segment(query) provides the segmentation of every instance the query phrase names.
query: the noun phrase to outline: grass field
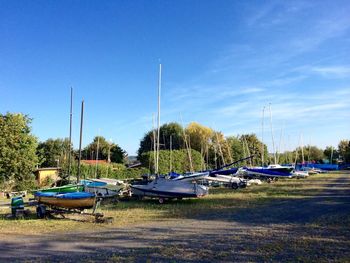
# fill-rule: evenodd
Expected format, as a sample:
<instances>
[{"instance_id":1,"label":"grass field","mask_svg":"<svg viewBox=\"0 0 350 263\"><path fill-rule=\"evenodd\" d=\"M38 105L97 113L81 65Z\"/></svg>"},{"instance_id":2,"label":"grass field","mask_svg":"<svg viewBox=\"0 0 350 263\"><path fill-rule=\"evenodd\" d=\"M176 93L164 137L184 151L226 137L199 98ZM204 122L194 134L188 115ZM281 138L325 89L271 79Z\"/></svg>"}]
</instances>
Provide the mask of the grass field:
<instances>
[{"instance_id":1,"label":"grass field","mask_svg":"<svg viewBox=\"0 0 350 263\"><path fill-rule=\"evenodd\" d=\"M67 219L37 219L34 212L29 218L13 220L5 218L10 209L3 209L0 213L0 261L63 262L218 262L350 262L350 174L335 173L311 176L306 179L281 180L273 183L253 186L237 190L218 188L211 189L210 194L204 198L173 201L161 205L155 200L129 201L105 204L99 209L108 217L114 217L112 224L97 224L83 216L71 217Z\"/></svg>"},{"instance_id":2,"label":"grass field","mask_svg":"<svg viewBox=\"0 0 350 263\"><path fill-rule=\"evenodd\" d=\"M37 219L33 208L31 209L32 213L28 218L15 220L6 218L6 214L10 213L10 209L0 209L0 234L20 234L24 233L33 234L51 233L58 232L81 231L95 229L101 229L126 226L145 222L178 218L194 217L201 214L219 214L226 211L234 209L251 207L277 199L296 199L316 195L323 190L325 185L340 176L336 174L320 174L304 179L292 179L280 180L271 184L255 185L244 189L234 190L227 188L212 188L208 196L198 199L190 199L175 201L170 201L161 205L155 200L131 201L125 201L103 205L99 210L106 216L114 219L112 224L97 224L92 222L92 218L79 216L71 217L67 219L51 219L45 220ZM304 184L304 180L318 182L315 184Z\"/></svg>"}]
</instances>

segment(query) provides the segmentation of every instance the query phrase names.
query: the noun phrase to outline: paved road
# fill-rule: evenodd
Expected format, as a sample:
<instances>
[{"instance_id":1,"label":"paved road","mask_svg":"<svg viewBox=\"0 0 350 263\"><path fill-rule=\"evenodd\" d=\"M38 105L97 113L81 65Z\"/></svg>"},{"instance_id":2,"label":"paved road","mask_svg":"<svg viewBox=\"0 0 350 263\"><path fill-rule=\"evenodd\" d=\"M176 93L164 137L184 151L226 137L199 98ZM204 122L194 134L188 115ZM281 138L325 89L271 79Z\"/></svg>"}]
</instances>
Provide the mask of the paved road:
<instances>
[{"instance_id":1,"label":"paved road","mask_svg":"<svg viewBox=\"0 0 350 263\"><path fill-rule=\"evenodd\" d=\"M76 262L80 261L115 262L217 262L245 262L249 261L258 262L274 261L279 262L294 261L329 262L350 261L350 232L349 228L350 194L350 175L348 174L329 182L319 194L308 196L302 199L291 199L277 200L254 208L236 209L218 214L204 215L173 220L141 224L127 229L117 228L99 232L36 236L12 237L0 240L0 261L9 262L15 259L19 261L27 260L49 262ZM305 180L309 184L317 184L317 181Z\"/></svg>"}]
</instances>

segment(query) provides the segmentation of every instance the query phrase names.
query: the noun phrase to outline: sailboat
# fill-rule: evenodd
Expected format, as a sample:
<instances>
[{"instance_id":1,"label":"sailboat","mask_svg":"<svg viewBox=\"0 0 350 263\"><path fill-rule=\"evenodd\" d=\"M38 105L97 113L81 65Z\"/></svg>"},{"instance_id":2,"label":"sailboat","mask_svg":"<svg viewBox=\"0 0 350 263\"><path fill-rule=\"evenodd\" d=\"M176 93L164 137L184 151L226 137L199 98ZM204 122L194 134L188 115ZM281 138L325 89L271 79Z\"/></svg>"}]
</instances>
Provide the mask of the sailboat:
<instances>
[{"instance_id":1,"label":"sailboat","mask_svg":"<svg viewBox=\"0 0 350 263\"><path fill-rule=\"evenodd\" d=\"M75 184L70 184L71 164L71 149L69 149L68 158L68 164L69 162L68 171L68 182L69 184L61 186L52 187L50 188L40 189L36 191L33 191L34 195L37 192L50 192L61 193L80 192L84 189L83 185ZM69 147L71 147L72 141L72 127L73 97L73 88L71 88L70 97L70 116L69 143Z\"/></svg>"},{"instance_id":2,"label":"sailboat","mask_svg":"<svg viewBox=\"0 0 350 263\"><path fill-rule=\"evenodd\" d=\"M69 209L76 209L81 210L93 207L96 201L95 194L85 192L81 192L77 191L79 186L74 184L72 188L71 185L55 188L38 191L34 193L34 196L40 205L37 208L37 213L39 217L43 214L45 210L42 205L46 205L51 207ZM77 182L79 182L80 172L81 151L82 139L83 116L84 108L84 101L82 101L81 114L80 137L79 154L78 173ZM70 189L74 192L69 192Z\"/></svg>"},{"instance_id":3,"label":"sailboat","mask_svg":"<svg viewBox=\"0 0 350 263\"><path fill-rule=\"evenodd\" d=\"M159 144L160 132L160 106L161 84L161 74L162 66L160 63L159 68L158 93L158 116L157 139L156 150L155 166L156 178L152 181L145 185L131 185L132 195L141 198L145 197L158 198L160 203L163 203L165 199L171 199L194 198L203 196L208 194L208 189L206 186L200 185L192 181L193 177L197 177L197 174L193 175L192 178L186 177L188 178L182 177L176 180L171 179L159 176L159 150L160 142ZM204 172L203 174L198 174L201 176L205 176L209 174Z\"/></svg>"},{"instance_id":4,"label":"sailboat","mask_svg":"<svg viewBox=\"0 0 350 263\"><path fill-rule=\"evenodd\" d=\"M266 167L264 165L264 145L262 140L262 166L260 167L245 167L241 170L241 174L248 177L253 178L258 177L267 179L284 178L292 178L293 174L291 173L295 170L293 166L283 166L277 163L277 162L274 137L273 132L272 121L271 104L269 104L270 120L270 126L271 130L272 142L274 158L274 164L271 164ZM265 105L263 109L262 126L262 139L263 141L264 125L264 117Z\"/></svg>"}]
</instances>

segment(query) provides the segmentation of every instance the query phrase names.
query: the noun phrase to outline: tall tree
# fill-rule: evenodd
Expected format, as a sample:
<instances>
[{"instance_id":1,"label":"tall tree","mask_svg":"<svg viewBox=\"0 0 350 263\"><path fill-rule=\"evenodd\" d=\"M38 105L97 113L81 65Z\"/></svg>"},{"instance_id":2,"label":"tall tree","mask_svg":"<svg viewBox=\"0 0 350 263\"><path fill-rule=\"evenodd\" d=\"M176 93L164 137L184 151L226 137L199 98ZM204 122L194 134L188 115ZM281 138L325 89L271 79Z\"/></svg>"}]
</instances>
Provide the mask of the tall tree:
<instances>
[{"instance_id":1,"label":"tall tree","mask_svg":"<svg viewBox=\"0 0 350 263\"><path fill-rule=\"evenodd\" d=\"M267 158L268 154L267 146L261 142L255 134L246 134L240 136L240 140L243 148L243 151L247 157L249 155L254 155L254 157L252 160L252 165L261 165L262 163L262 151L264 148L264 164L268 163L268 162Z\"/></svg>"},{"instance_id":2,"label":"tall tree","mask_svg":"<svg viewBox=\"0 0 350 263\"><path fill-rule=\"evenodd\" d=\"M18 182L24 181L32 179L33 171L38 162L38 159L36 155L37 140L31 133L31 126L30 128L31 119L26 115L8 113L4 115L0 114L0 181L4 181L11 178Z\"/></svg>"},{"instance_id":3,"label":"tall tree","mask_svg":"<svg viewBox=\"0 0 350 263\"><path fill-rule=\"evenodd\" d=\"M243 147L242 142L238 139L240 138L233 136L231 136L227 138L227 142L230 148L231 152L231 154L233 161L236 161L245 157L243 151Z\"/></svg>"},{"instance_id":4,"label":"tall tree","mask_svg":"<svg viewBox=\"0 0 350 263\"><path fill-rule=\"evenodd\" d=\"M338 149L340 157L344 163L350 163L350 141L348 140L341 140L338 145Z\"/></svg>"},{"instance_id":5,"label":"tall tree","mask_svg":"<svg viewBox=\"0 0 350 263\"><path fill-rule=\"evenodd\" d=\"M182 126L177 123L173 122L171 123L165 124L160 127L160 149L164 150L169 150L170 148L170 136L171 138L171 145L173 150L183 149L184 147L183 130ZM151 130L145 134L143 138L140 142L140 146L138 150L138 158L140 158L142 154L146 152L153 151L154 139L154 135L156 131L157 130Z\"/></svg>"},{"instance_id":6,"label":"tall tree","mask_svg":"<svg viewBox=\"0 0 350 263\"><path fill-rule=\"evenodd\" d=\"M301 150L301 147L299 147L293 152L297 151L297 162L301 163L303 161L302 156L302 152L304 155L304 161L314 162L323 163L323 159L325 158L324 151L316 146L308 145L302 148Z\"/></svg>"},{"instance_id":7,"label":"tall tree","mask_svg":"<svg viewBox=\"0 0 350 263\"><path fill-rule=\"evenodd\" d=\"M199 152L203 152L206 148L214 134L214 132L211 128L207 127L195 122L192 122L186 127L185 132L186 134L189 138L190 147L195 150Z\"/></svg>"},{"instance_id":8,"label":"tall tree","mask_svg":"<svg viewBox=\"0 0 350 263\"><path fill-rule=\"evenodd\" d=\"M339 154L337 150L337 149L332 146L327 146L324 151L324 156L328 159L330 163L335 164L337 159L339 158Z\"/></svg>"},{"instance_id":9,"label":"tall tree","mask_svg":"<svg viewBox=\"0 0 350 263\"><path fill-rule=\"evenodd\" d=\"M104 160L108 161L108 157L110 156L110 161L112 162L119 163L123 163L125 159L126 155L126 152L120 147L116 144L111 142L109 142L102 136L95 136L92 143L85 147L82 153L82 156L87 159L92 159L92 160L96 159L97 155L97 149L98 151L98 159L100 160Z\"/></svg>"}]
</instances>

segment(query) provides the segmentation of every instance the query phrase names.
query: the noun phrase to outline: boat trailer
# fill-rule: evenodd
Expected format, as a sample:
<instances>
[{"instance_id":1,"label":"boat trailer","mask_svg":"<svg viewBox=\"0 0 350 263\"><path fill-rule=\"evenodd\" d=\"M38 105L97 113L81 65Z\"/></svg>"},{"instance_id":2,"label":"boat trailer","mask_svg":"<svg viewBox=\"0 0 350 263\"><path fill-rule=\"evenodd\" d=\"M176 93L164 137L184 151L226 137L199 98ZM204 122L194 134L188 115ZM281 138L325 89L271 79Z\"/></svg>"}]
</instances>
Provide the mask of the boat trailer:
<instances>
[{"instance_id":1,"label":"boat trailer","mask_svg":"<svg viewBox=\"0 0 350 263\"><path fill-rule=\"evenodd\" d=\"M29 210L25 210L25 206L30 207L36 206L36 212L37 218L41 219L54 218L59 215L62 219L66 219L66 215L73 215L73 214L93 217L95 223L113 223L113 217L104 217L104 213L97 213L96 211L101 204L102 198L97 198L91 213L88 212L84 209L71 209L52 206L45 204L39 202L34 199L30 199L29 202L24 202L22 197L16 197L12 198L11 207L11 217L16 218L24 216L29 215L30 211Z\"/></svg>"}]
</instances>

